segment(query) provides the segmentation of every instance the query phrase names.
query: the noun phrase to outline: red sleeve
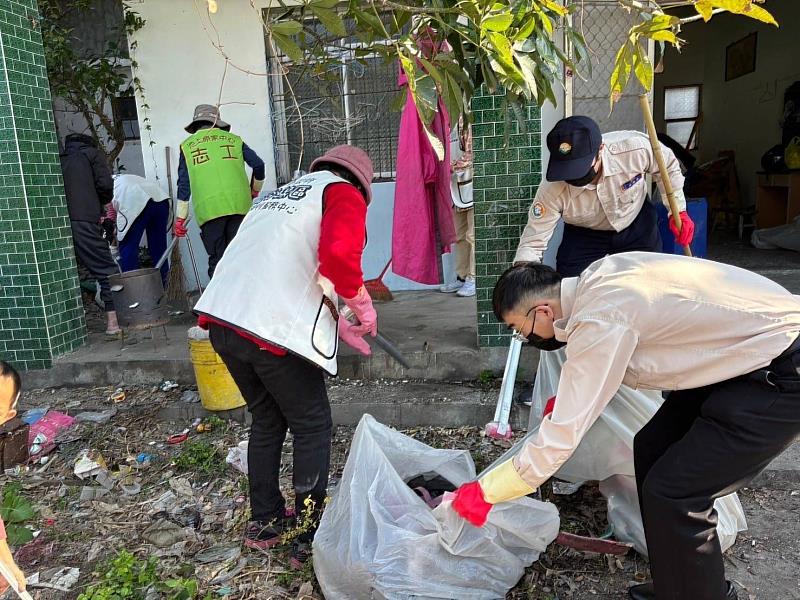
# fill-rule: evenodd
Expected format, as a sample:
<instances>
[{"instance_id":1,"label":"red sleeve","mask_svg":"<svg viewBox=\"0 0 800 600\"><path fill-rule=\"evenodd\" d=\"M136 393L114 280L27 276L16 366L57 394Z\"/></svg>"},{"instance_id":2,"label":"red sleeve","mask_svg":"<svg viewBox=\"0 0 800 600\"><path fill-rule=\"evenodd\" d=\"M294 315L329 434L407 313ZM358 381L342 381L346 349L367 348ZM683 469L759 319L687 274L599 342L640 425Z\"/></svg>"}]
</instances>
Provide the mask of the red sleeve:
<instances>
[{"instance_id":1,"label":"red sleeve","mask_svg":"<svg viewBox=\"0 0 800 600\"><path fill-rule=\"evenodd\" d=\"M324 193L324 204L318 253L320 264L320 273L332 282L337 293L344 298L353 298L363 284L361 263L365 240L367 207L363 196L353 185L346 183L336 183L327 187Z\"/></svg>"}]
</instances>

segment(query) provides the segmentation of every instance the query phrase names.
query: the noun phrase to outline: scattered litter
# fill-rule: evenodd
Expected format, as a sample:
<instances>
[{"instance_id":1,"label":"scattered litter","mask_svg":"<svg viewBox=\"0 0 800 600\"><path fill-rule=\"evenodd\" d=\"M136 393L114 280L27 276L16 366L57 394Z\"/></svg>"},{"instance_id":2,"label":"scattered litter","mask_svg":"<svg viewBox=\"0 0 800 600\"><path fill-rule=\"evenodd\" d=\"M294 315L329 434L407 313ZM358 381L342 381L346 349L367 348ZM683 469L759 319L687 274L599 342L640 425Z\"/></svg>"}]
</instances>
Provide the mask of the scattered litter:
<instances>
[{"instance_id":1,"label":"scattered litter","mask_svg":"<svg viewBox=\"0 0 800 600\"><path fill-rule=\"evenodd\" d=\"M246 475L248 474L248 441L246 440L241 442L235 447L229 449L226 459L226 463L230 465L237 470Z\"/></svg>"},{"instance_id":2,"label":"scattered litter","mask_svg":"<svg viewBox=\"0 0 800 600\"><path fill-rule=\"evenodd\" d=\"M111 418L117 414L117 409L112 407L112 408L99 412L93 411L89 411L78 413L75 417L76 421L81 422L91 422L99 424L108 422Z\"/></svg>"},{"instance_id":3,"label":"scattered litter","mask_svg":"<svg viewBox=\"0 0 800 600\"><path fill-rule=\"evenodd\" d=\"M195 390L185 390L181 396L180 401L184 403L195 403L200 402L200 398L199 393Z\"/></svg>"},{"instance_id":4,"label":"scattered litter","mask_svg":"<svg viewBox=\"0 0 800 600\"><path fill-rule=\"evenodd\" d=\"M173 477L169 480L169 484L172 489L180 496L194 497L194 494L191 484L188 479L184 478Z\"/></svg>"},{"instance_id":5,"label":"scattered litter","mask_svg":"<svg viewBox=\"0 0 800 600\"><path fill-rule=\"evenodd\" d=\"M126 393L124 389L120 387L115 390L109 397L109 400L115 403L123 402L126 398Z\"/></svg>"},{"instance_id":6,"label":"scattered litter","mask_svg":"<svg viewBox=\"0 0 800 600\"><path fill-rule=\"evenodd\" d=\"M169 316L179 316L185 313L181 310L174 310L168 312Z\"/></svg>"},{"instance_id":7,"label":"scattered litter","mask_svg":"<svg viewBox=\"0 0 800 600\"><path fill-rule=\"evenodd\" d=\"M198 540L197 535L192 527L182 527L176 523L166 518L158 518L142 532L141 536L145 540L160 548L166 548L182 541Z\"/></svg>"},{"instance_id":8,"label":"scattered litter","mask_svg":"<svg viewBox=\"0 0 800 600\"><path fill-rule=\"evenodd\" d=\"M139 302L136 302L128 306L129 309L133 309L137 308L140 304Z\"/></svg>"},{"instance_id":9,"label":"scattered litter","mask_svg":"<svg viewBox=\"0 0 800 600\"><path fill-rule=\"evenodd\" d=\"M136 463L143 466L149 465L152 461L153 457L152 455L144 452L140 452L136 457Z\"/></svg>"},{"instance_id":10,"label":"scattered litter","mask_svg":"<svg viewBox=\"0 0 800 600\"><path fill-rule=\"evenodd\" d=\"M208 330L203 329L198 326L193 326L187 331L187 335L188 339L195 340L209 340L209 334Z\"/></svg>"},{"instance_id":11,"label":"scattered litter","mask_svg":"<svg viewBox=\"0 0 800 600\"><path fill-rule=\"evenodd\" d=\"M165 511L174 507L177 501L177 495L172 491L168 490L156 499L152 503L154 509L158 512Z\"/></svg>"},{"instance_id":12,"label":"scattered litter","mask_svg":"<svg viewBox=\"0 0 800 600\"><path fill-rule=\"evenodd\" d=\"M583 482L578 482L574 483L557 480L553 478L552 483L552 487L554 494L559 495L571 495L578 491L583 484Z\"/></svg>"},{"instance_id":13,"label":"scattered litter","mask_svg":"<svg viewBox=\"0 0 800 600\"><path fill-rule=\"evenodd\" d=\"M172 445L180 444L188 439L188 435L189 429L185 429L180 433L171 435L166 439L167 444Z\"/></svg>"},{"instance_id":14,"label":"scattered litter","mask_svg":"<svg viewBox=\"0 0 800 600\"><path fill-rule=\"evenodd\" d=\"M76 462L74 468L74 474L82 480L96 475L101 472L107 469L105 460L101 454L88 450L84 450Z\"/></svg>"},{"instance_id":15,"label":"scattered litter","mask_svg":"<svg viewBox=\"0 0 800 600\"><path fill-rule=\"evenodd\" d=\"M30 457L35 459L39 456L47 454L55 448L56 444L56 440L59 433L73 426L75 420L73 417L57 411L48 411L47 413L30 426L29 437Z\"/></svg>"},{"instance_id":16,"label":"scattered litter","mask_svg":"<svg viewBox=\"0 0 800 600\"><path fill-rule=\"evenodd\" d=\"M241 549L237 546L227 546L221 545L209 548L198 553L194 556L194 561L201 564L214 563L220 563L232 560L238 559L241 554Z\"/></svg>"},{"instance_id":17,"label":"scattered litter","mask_svg":"<svg viewBox=\"0 0 800 600\"><path fill-rule=\"evenodd\" d=\"M45 416L49 409L50 408L34 408L27 411L21 416L21 420L28 425L32 425L38 421Z\"/></svg>"},{"instance_id":18,"label":"scattered litter","mask_svg":"<svg viewBox=\"0 0 800 600\"><path fill-rule=\"evenodd\" d=\"M62 567L55 569L50 569L40 573L39 581L36 585L40 588L47 588L65 592L69 592L78 581L80 576L80 569L73 567Z\"/></svg>"},{"instance_id":19,"label":"scattered litter","mask_svg":"<svg viewBox=\"0 0 800 600\"><path fill-rule=\"evenodd\" d=\"M109 493L109 489L99 486L85 486L81 488L81 493L79 498L81 502L89 501L98 499L104 496Z\"/></svg>"},{"instance_id":20,"label":"scattered litter","mask_svg":"<svg viewBox=\"0 0 800 600\"><path fill-rule=\"evenodd\" d=\"M176 381L166 380L160 384L159 389L164 392L173 390L179 387L179 385Z\"/></svg>"}]
</instances>

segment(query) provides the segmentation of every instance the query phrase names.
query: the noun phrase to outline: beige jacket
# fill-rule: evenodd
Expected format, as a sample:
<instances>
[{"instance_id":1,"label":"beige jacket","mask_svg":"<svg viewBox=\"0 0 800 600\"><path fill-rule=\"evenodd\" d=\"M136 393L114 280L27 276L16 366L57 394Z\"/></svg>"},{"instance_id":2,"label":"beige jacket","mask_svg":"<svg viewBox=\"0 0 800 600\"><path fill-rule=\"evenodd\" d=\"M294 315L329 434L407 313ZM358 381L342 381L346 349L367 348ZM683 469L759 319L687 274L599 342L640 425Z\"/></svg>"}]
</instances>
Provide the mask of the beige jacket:
<instances>
[{"instance_id":1,"label":"beige jacket","mask_svg":"<svg viewBox=\"0 0 800 600\"><path fill-rule=\"evenodd\" d=\"M556 322L556 339L567 341L565 362L560 378L554 412L542 422L537 436L513 459L517 474L532 488L536 488L555 473L568 458L623 383L634 388L672 390L696 388L728 380L764 367L790 346L800 331L800 298L770 280L743 269L706 260L653 253L632 252L609 256L592 264L579 278L567 278L562 281L561 300L564 317ZM512 499L499 489L486 492L493 502Z\"/></svg>"},{"instance_id":2,"label":"beige jacket","mask_svg":"<svg viewBox=\"0 0 800 600\"><path fill-rule=\"evenodd\" d=\"M605 145L602 151L602 178L598 184L577 188L564 182L543 182L539 188L533 203L530 208L528 222L522 234L514 262L532 261L540 262L559 219L563 217L565 223L596 230L621 231L630 225L639 213L647 196L646 174L653 174L665 205L669 211L666 195L648 137L643 133L632 131L620 131L604 134L603 139ZM662 145L662 152L680 211L686 210L686 205L682 191L684 180L679 163L672 151Z\"/></svg>"}]
</instances>

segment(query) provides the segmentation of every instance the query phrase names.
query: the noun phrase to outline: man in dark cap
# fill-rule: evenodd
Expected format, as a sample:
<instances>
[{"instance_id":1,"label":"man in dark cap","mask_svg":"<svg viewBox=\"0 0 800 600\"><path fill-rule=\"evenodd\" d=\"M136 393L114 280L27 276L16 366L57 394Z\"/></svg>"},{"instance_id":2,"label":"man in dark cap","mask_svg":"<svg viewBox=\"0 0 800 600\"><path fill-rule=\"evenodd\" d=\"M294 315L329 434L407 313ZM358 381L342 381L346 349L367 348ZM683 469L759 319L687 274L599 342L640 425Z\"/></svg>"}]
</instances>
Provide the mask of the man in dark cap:
<instances>
[{"instance_id":1,"label":"man in dark cap","mask_svg":"<svg viewBox=\"0 0 800 600\"><path fill-rule=\"evenodd\" d=\"M557 256L557 270L564 276L577 276L591 263L607 255L630 251L662 251L655 210L648 200L646 175L653 175L666 205L666 195L648 137L643 132L621 131L602 134L596 122L585 116L574 116L560 120L546 138L550 156L545 181L539 188L529 212L529 219L520 241L514 263L540 262L559 219L563 218L565 224L563 237ZM662 145L666 166L679 208L682 227L680 234L670 218L670 227L680 245L691 243L695 226L686 212L686 203L682 191L684 180L679 163L672 151Z\"/></svg>"},{"instance_id":2,"label":"man in dark cap","mask_svg":"<svg viewBox=\"0 0 800 600\"><path fill-rule=\"evenodd\" d=\"M226 248L235 235L254 198L261 189L265 175L264 161L236 135L230 132L230 125L222 120L216 106L202 104L195 108L193 119L185 129L191 135L182 143L179 161L176 214L174 232L177 237L184 237L187 232L186 225L190 195L193 202L195 216L201 231L201 238L208 254L208 273L211 277ZM252 168L252 179L248 181L245 164Z\"/></svg>"}]
</instances>

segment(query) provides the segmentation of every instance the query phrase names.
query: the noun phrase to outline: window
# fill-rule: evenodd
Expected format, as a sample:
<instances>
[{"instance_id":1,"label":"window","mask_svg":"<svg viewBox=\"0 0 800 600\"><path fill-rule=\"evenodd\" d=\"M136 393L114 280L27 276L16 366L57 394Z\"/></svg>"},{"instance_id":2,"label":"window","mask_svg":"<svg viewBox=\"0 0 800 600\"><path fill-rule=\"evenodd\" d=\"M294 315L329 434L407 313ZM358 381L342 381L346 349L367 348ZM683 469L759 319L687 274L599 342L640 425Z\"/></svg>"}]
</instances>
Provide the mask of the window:
<instances>
[{"instance_id":1,"label":"window","mask_svg":"<svg viewBox=\"0 0 800 600\"><path fill-rule=\"evenodd\" d=\"M140 134L138 116L136 104L134 96L124 96L115 98L114 107L115 118L120 122L123 130L125 140L140 140Z\"/></svg>"},{"instance_id":2,"label":"window","mask_svg":"<svg viewBox=\"0 0 800 600\"><path fill-rule=\"evenodd\" d=\"M688 150L695 150L698 146L698 130L701 118L701 85L692 85L691 86L669 87L664 89L664 118L666 126L666 134L674 139Z\"/></svg>"},{"instance_id":3,"label":"window","mask_svg":"<svg viewBox=\"0 0 800 600\"><path fill-rule=\"evenodd\" d=\"M400 113L389 108L398 91L398 65L394 62L386 63L382 57L361 52L356 57L356 50L365 47L355 37L349 37L338 44L340 61L323 77L318 76L305 64L295 64L283 55L271 56L269 62L272 75L269 79L273 136L275 143L276 169L279 185L290 181L296 169L307 171L311 161L335 145L349 143L360 147L368 153L373 163L376 181L393 179L395 175L396 155L399 130ZM286 78L277 74L282 70L286 73Z\"/></svg>"}]
</instances>

